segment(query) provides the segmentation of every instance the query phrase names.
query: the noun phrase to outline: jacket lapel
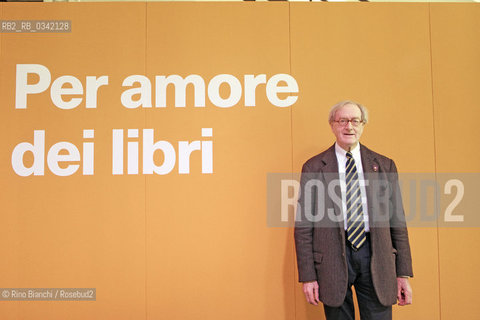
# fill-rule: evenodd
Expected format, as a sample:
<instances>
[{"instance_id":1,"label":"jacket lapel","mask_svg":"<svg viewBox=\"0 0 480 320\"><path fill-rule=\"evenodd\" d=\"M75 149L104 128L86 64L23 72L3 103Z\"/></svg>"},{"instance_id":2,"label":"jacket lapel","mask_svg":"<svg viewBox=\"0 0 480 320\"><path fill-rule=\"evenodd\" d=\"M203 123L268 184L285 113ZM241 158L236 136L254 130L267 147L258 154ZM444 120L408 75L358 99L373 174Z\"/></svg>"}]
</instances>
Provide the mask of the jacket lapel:
<instances>
[{"instance_id":1,"label":"jacket lapel","mask_svg":"<svg viewBox=\"0 0 480 320\"><path fill-rule=\"evenodd\" d=\"M368 185L365 186L367 201L369 221L370 228L370 232L372 239L376 238L375 219L376 219L374 210L375 210L374 202L376 201L372 184L379 180L379 173L380 167L375 155L372 151L363 145L362 144L360 150L361 154L362 164L364 175L364 179L368 181ZM374 246L375 241L372 241L372 246Z\"/></svg>"},{"instance_id":2,"label":"jacket lapel","mask_svg":"<svg viewBox=\"0 0 480 320\"><path fill-rule=\"evenodd\" d=\"M344 242L344 228L343 215L341 205L341 193L340 189L338 167L338 163L335 151L335 144L329 148L322 159L323 166L321 169L325 183L325 190L327 194L326 199L328 199L327 208L333 208L335 217L341 217L340 221L337 222L342 239ZM330 196L328 196L328 186L335 186L335 194L339 197L340 201L340 207L338 202L332 200ZM324 213L328 216L328 211Z\"/></svg>"}]
</instances>

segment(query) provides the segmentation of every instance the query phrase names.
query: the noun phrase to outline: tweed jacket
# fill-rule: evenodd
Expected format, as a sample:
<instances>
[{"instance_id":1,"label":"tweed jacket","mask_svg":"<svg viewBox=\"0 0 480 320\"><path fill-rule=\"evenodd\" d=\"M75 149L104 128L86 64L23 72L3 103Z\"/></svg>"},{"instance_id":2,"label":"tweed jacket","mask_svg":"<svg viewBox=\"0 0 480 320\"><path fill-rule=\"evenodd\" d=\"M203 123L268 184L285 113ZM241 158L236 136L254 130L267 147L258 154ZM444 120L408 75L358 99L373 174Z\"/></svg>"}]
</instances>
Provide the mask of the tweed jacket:
<instances>
[{"instance_id":1,"label":"tweed jacket","mask_svg":"<svg viewBox=\"0 0 480 320\"><path fill-rule=\"evenodd\" d=\"M346 256L345 234L340 192L338 166L334 145L325 151L311 158L303 165L294 235L296 248L299 282L317 281L319 285L319 298L324 304L334 307L339 306L343 303L347 290L348 274ZM360 145L360 150L364 175L367 181L366 190L370 231L371 255L371 272L374 289L381 304L387 306L397 303L397 276L413 276L410 248L395 163L390 159Z\"/></svg>"}]
</instances>

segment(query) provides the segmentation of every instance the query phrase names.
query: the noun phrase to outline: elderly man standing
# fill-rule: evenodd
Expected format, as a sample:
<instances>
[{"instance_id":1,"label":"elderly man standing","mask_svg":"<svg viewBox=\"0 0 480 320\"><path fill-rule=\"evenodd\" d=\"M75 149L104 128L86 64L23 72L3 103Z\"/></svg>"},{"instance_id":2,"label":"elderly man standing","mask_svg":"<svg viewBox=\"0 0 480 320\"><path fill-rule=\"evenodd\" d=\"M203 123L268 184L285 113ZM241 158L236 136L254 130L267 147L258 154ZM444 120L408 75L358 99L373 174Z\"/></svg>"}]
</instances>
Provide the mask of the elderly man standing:
<instances>
[{"instance_id":1,"label":"elderly man standing","mask_svg":"<svg viewBox=\"0 0 480 320\"><path fill-rule=\"evenodd\" d=\"M398 302L402 306L412 303L412 292L408 278L413 276L409 242L395 163L390 159L371 150L358 142L368 119L367 109L354 101L343 101L332 107L329 116L329 123L337 141L330 148L308 160L303 166L295 229L295 239L299 279L303 284L303 290L307 301L315 306L322 301L327 320L354 320L354 305L351 286L355 287L361 319L392 319L392 305Z\"/></svg>"}]
</instances>

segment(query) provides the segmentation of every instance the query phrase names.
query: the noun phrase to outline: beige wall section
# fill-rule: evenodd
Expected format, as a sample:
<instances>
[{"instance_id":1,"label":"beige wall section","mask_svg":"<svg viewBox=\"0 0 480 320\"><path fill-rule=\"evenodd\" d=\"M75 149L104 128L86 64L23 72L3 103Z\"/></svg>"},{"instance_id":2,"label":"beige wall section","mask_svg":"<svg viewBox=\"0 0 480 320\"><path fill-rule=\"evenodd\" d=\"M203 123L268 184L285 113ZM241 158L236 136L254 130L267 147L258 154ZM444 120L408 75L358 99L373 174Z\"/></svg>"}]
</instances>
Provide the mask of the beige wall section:
<instances>
[{"instance_id":1,"label":"beige wall section","mask_svg":"<svg viewBox=\"0 0 480 320\"><path fill-rule=\"evenodd\" d=\"M306 305L295 272L292 229L267 227L265 221L266 172L299 171L304 161L334 143L326 118L329 107L340 99L353 98L365 104L372 112L362 140L368 147L394 158L401 172L478 172L478 82L480 49L478 39L480 15L478 5L380 4L292 4L284 3L241 3L25 4L0 4L1 19L71 19L74 26L71 34L0 34L0 136L0 166L2 254L7 263L0 264L4 287L97 287L97 302L2 302L0 318L5 319L189 319L323 319L323 310ZM414 267L414 306L394 308L396 319L469 319L480 313L475 298L478 290L474 282L477 270L478 229L428 229L410 228ZM257 107L221 109L208 104L205 108L193 108L192 91L188 93L186 108L173 108L173 90L169 90L169 108L128 110L121 106L122 80L129 75L178 75L200 74L206 80L222 72L235 75L289 73L297 79L300 88L299 101L291 108L275 108L265 99L263 85L257 89ZM192 153L191 175L178 175L178 166L167 176L111 175L111 129L118 128L130 129L155 128L155 140L206 140L200 136L203 128L213 127L214 175L200 175L200 153ZM95 176L56 177L49 173L42 177L19 178L11 169L10 158L14 146L22 141L32 141L34 129L46 129L46 146L63 140L82 145L82 129L95 128ZM100 89L98 109L85 109L84 101L76 110L60 110L52 105L48 91L29 97L29 110L14 110L16 63L40 63L50 68L53 79L65 74L77 75L85 86L85 75L109 75L109 86Z\"/></svg>"},{"instance_id":2,"label":"beige wall section","mask_svg":"<svg viewBox=\"0 0 480 320\"><path fill-rule=\"evenodd\" d=\"M302 92L300 100L293 109L293 136L294 170L299 171L304 161L333 144L334 138L327 121L329 108L339 100L354 99L366 105L370 112L370 122L365 128L362 142L373 149L394 159L401 172L434 172L434 142L432 116L428 11L428 4L402 5L376 5L366 9L361 3L339 6L332 4L314 6L298 3L291 6L292 73L301 84ZM414 288L414 305L405 308L395 307L394 314L397 319L439 319L438 266L437 236L434 228L423 229L410 228L415 278L411 280ZM296 292L297 319L316 319L323 317L323 310L307 304L298 284ZM413 157L419 154L423 157Z\"/></svg>"},{"instance_id":3,"label":"beige wall section","mask_svg":"<svg viewBox=\"0 0 480 320\"><path fill-rule=\"evenodd\" d=\"M435 115L436 156L436 165L438 172L480 172L480 152L478 146L480 135L478 102L480 98L478 79L480 72L480 7L475 5L459 6L431 5L433 79ZM472 319L480 314L480 305L477 298L479 291L477 282L479 259L476 253L479 249L479 228L447 228L439 228L441 314L443 319ZM461 212L467 220L469 215L478 215L478 210L471 212Z\"/></svg>"},{"instance_id":4,"label":"beige wall section","mask_svg":"<svg viewBox=\"0 0 480 320\"><path fill-rule=\"evenodd\" d=\"M171 141L201 139L214 141L214 175L200 175L199 154L193 153L191 175L147 176L147 314L149 319L294 319L293 299L294 283L293 246L289 237L291 230L287 228L268 228L265 222L266 172L291 172L291 154L290 108L278 108L269 104L264 93L265 85L260 85L257 91L257 107L243 107L243 100L236 107L225 109L216 107L208 102L206 108L194 108L191 92L185 109L169 107L163 110L147 110L147 127L156 127L157 137ZM149 3L147 7L147 74L151 79L156 74L200 74L207 80L218 74L225 73L232 74L242 81L244 74L265 74L289 73L288 3L267 4ZM213 128L213 139L201 138L201 128ZM169 106L174 105L173 90L169 94Z\"/></svg>"},{"instance_id":5,"label":"beige wall section","mask_svg":"<svg viewBox=\"0 0 480 320\"><path fill-rule=\"evenodd\" d=\"M112 177L111 168L111 129L116 128L130 128L144 122L144 111L127 110L120 105L118 90L121 86L121 79L127 75L145 73L145 38L137 35L145 35L145 4L83 4L79 5L59 4L53 5L19 3L3 5L3 19L71 19L74 25L72 34L2 34L1 79L2 115L0 119L0 148L10 152L1 152L0 198L2 205L0 230L3 240L0 244L3 260L9 263L1 263L2 287L35 287L40 288L97 287L97 302L2 302L0 318L8 320L29 319L141 319L145 313L145 178L141 176ZM18 177L11 168L10 159L12 149L22 141L33 142L33 130L46 130L46 148L60 141L69 141L79 147L82 153L83 129L95 129L95 174L91 176L73 175L69 177L55 176L46 169L45 176ZM109 75L109 86L99 88L98 109L85 109L85 100L76 109L62 110L54 106L50 98L49 90L28 98L28 109L14 110L15 80L15 67L16 63L37 63L48 67L54 80L64 74L77 75L85 88L85 75Z\"/></svg>"}]
</instances>

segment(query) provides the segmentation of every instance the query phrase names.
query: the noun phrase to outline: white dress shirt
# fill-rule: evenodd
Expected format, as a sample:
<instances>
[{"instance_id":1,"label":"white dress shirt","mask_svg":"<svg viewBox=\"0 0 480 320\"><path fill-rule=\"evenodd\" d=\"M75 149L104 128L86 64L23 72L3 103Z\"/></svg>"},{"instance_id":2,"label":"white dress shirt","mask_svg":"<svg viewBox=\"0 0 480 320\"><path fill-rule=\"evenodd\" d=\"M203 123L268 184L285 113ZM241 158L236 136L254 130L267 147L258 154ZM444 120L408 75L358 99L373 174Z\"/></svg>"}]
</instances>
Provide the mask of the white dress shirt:
<instances>
[{"instance_id":1,"label":"white dress shirt","mask_svg":"<svg viewBox=\"0 0 480 320\"><path fill-rule=\"evenodd\" d=\"M362 208L364 219L365 227L365 231L369 233L369 226L368 209L364 177L360 151L360 145L359 143L350 151L354 159L357 171L361 193ZM346 184L345 180L346 166L347 159L346 154L347 152L336 143L335 146L335 151L338 165L342 198L342 209L344 220L344 227L347 231L346 202Z\"/></svg>"}]
</instances>

